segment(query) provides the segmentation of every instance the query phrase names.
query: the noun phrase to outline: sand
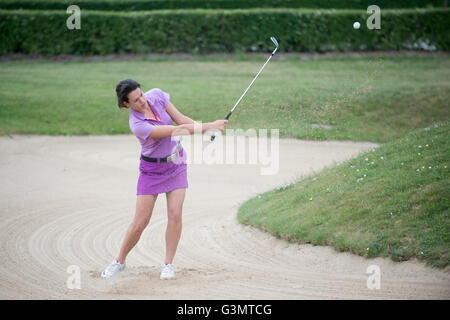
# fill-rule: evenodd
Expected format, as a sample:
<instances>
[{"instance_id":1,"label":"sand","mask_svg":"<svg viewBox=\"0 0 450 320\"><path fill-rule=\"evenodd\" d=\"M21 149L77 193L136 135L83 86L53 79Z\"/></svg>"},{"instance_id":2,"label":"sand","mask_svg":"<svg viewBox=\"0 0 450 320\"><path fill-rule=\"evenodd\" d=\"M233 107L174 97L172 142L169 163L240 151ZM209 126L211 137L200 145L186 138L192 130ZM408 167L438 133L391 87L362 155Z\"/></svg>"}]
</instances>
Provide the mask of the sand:
<instances>
[{"instance_id":1,"label":"sand","mask_svg":"<svg viewBox=\"0 0 450 320\"><path fill-rule=\"evenodd\" d=\"M398 263L384 258L369 259L348 253L340 253L329 247L290 243L262 231L237 223L237 209L247 199L353 157L359 153L377 148L378 144L331 141L318 142L281 139L279 146L279 171L273 175L261 175L261 166L252 164L189 164L188 169L189 186L183 210L183 232L174 262L177 278L170 281L159 281L160 267L164 257L164 236L167 218L165 194L159 195L150 223L137 246L129 253L126 269L115 278L102 280L100 273L117 255L126 229L134 215L140 146L134 136L30 136L14 135L0 138L0 203L0 299L296 299L450 299L450 272L428 267L416 260ZM380 271L379 289L369 289L367 267L376 265Z\"/></svg>"}]
</instances>

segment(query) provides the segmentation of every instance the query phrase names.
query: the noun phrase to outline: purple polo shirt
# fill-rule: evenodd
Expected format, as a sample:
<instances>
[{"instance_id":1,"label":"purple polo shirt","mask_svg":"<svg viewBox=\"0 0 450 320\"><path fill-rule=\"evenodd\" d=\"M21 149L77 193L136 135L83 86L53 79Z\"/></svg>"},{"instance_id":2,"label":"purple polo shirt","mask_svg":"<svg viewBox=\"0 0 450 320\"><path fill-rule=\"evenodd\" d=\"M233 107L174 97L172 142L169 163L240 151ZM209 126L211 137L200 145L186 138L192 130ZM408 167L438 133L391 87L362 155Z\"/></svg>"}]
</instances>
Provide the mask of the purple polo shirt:
<instances>
[{"instance_id":1,"label":"purple polo shirt","mask_svg":"<svg viewBox=\"0 0 450 320\"><path fill-rule=\"evenodd\" d=\"M170 95L158 88L154 88L144 94L156 118L158 118L162 121L146 119L144 115L130 108L129 121L129 125L132 132L138 139L142 148L141 152L144 156L158 158L168 157L170 155L175 151L179 140L177 137L169 137L154 139L149 137L155 126L164 125L172 125L172 119L166 110L170 100Z\"/></svg>"}]
</instances>

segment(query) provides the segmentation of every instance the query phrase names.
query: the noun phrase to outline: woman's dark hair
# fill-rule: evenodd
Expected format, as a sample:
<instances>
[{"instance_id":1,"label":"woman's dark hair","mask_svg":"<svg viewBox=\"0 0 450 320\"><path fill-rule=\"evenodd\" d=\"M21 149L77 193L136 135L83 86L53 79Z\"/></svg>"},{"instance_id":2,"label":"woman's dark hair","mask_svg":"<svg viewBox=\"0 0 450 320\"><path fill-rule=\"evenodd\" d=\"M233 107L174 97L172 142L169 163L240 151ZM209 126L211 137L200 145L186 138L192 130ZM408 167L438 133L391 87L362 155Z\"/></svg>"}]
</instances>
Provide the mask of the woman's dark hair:
<instances>
[{"instance_id":1,"label":"woman's dark hair","mask_svg":"<svg viewBox=\"0 0 450 320\"><path fill-rule=\"evenodd\" d=\"M125 102L129 102L128 98L128 94L138 88L140 88L140 84L134 80L130 79L126 79L121 81L120 81L116 87L116 91L118 103L119 108L128 108L122 103Z\"/></svg>"}]
</instances>

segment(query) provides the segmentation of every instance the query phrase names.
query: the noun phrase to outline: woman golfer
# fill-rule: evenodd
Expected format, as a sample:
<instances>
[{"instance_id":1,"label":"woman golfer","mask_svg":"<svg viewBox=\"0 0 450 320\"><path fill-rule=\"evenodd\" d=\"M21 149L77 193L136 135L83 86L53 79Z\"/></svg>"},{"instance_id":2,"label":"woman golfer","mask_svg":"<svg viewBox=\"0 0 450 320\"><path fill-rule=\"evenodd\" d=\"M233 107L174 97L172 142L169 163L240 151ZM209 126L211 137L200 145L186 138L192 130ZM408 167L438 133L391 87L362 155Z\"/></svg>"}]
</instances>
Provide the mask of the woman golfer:
<instances>
[{"instance_id":1,"label":"woman golfer","mask_svg":"<svg viewBox=\"0 0 450 320\"><path fill-rule=\"evenodd\" d=\"M203 133L209 130L224 132L228 120L219 120L209 123L200 124L179 112L170 101L168 94L157 88L144 93L137 82L130 79L122 80L117 86L116 90L119 108L130 108L129 121L130 128L141 144L140 174L137 184L137 196L135 216L127 230L119 253L115 260L100 275L105 278L111 277L125 268L125 261L129 252L137 243L144 229L149 223L158 194L166 192L168 221L165 237L166 243L165 259L160 278L170 279L176 276L172 264L182 230L182 208L188 183L185 159L185 152L176 135L189 135L199 132ZM173 120L178 126L172 125Z\"/></svg>"}]
</instances>

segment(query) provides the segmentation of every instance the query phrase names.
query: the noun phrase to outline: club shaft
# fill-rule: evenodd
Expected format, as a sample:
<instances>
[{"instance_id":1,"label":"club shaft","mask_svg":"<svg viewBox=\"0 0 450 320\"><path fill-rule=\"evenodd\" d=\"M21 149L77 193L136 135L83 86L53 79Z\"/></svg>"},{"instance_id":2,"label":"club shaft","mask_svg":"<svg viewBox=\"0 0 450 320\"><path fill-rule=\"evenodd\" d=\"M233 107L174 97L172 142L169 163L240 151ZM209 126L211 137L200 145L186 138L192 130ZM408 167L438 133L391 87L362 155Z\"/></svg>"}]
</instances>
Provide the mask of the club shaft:
<instances>
[{"instance_id":1,"label":"club shaft","mask_svg":"<svg viewBox=\"0 0 450 320\"><path fill-rule=\"evenodd\" d=\"M233 112L234 110L240 102L245 95L249 89L253 84L259 75L270 60L273 56L277 49L274 50L274 51L261 68L250 84L238 100L234 106L231 110L230 112Z\"/></svg>"},{"instance_id":2,"label":"club shaft","mask_svg":"<svg viewBox=\"0 0 450 320\"><path fill-rule=\"evenodd\" d=\"M265 63L261 68L250 84L238 100L234 106L231 110L226 117L226 121L230 117L232 113L245 95L249 89L253 84L259 75L278 49L278 45L276 44L277 46ZM214 141L215 137L214 133L211 137L211 141Z\"/></svg>"}]
</instances>

